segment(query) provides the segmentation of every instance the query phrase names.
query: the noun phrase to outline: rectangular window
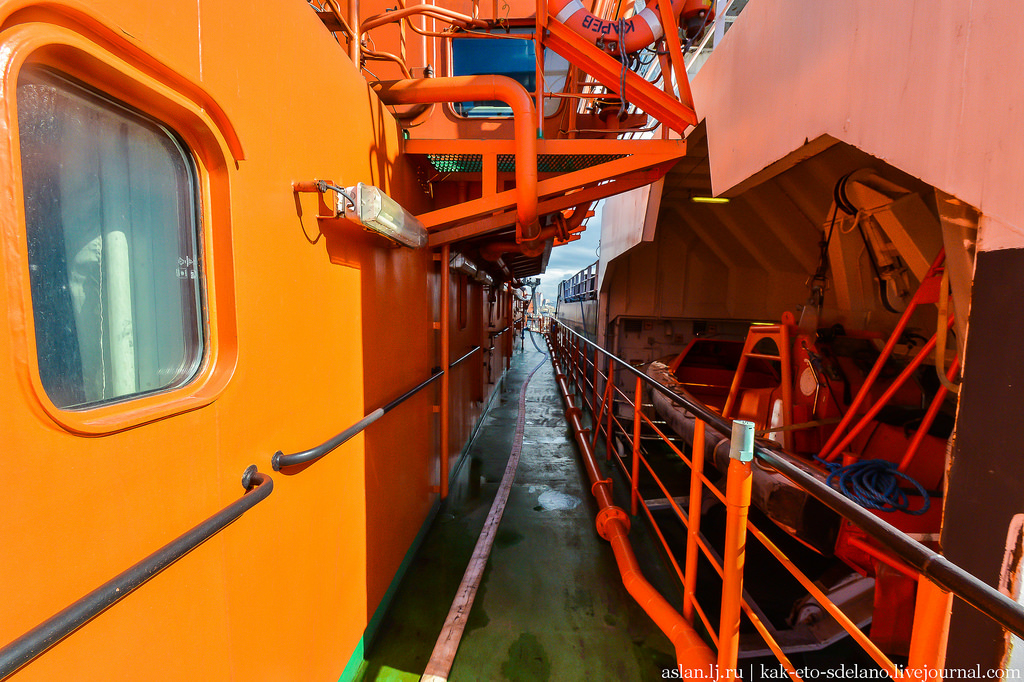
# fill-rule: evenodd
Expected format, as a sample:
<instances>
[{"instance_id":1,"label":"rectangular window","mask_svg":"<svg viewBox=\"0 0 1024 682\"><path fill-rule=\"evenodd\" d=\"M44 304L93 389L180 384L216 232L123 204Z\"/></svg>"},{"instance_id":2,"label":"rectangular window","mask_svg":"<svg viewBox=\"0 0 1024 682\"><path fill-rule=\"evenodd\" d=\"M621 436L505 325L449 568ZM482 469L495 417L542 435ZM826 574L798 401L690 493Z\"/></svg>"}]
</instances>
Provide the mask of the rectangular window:
<instances>
[{"instance_id":1,"label":"rectangular window","mask_svg":"<svg viewBox=\"0 0 1024 682\"><path fill-rule=\"evenodd\" d=\"M532 40L517 39L456 38L451 41L452 59L452 72L453 76L474 75L504 75L521 83L527 91L533 93L536 89L536 71L535 44ZM544 86L546 92L564 92L570 64L566 59L551 50L544 48ZM456 113L468 117L510 117L513 113L508 105L499 101L458 102L453 105ZM558 112L561 101L558 97L546 97L544 104L544 116L551 116ZM512 33L530 33L533 29L512 29Z\"/></svg>"},{"instance_id":2,"label":"rectangular window","mask_svg":"<svg viewBox=\"0 0 1024 682\"><path fill-rule=\"evenodd\" d=\"M202 271L199 263L197 178L194 162L181 141L161 124L48 69L27 67L20 72L17 93L30 281L40 379L51 401L59 408L80 408L183 385L196 375L203 357Z\"/></svg>"}]
</instances>

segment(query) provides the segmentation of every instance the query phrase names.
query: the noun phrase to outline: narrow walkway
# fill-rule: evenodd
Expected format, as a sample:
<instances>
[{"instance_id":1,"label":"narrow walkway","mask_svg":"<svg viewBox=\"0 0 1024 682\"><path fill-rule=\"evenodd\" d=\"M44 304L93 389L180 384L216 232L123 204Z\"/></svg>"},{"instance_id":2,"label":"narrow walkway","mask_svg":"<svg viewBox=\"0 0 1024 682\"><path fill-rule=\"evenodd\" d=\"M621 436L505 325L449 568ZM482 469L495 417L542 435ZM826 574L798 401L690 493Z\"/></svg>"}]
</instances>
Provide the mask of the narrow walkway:
<instances>
[{"instance_id":1,"label":"narrow walkway","mask_svg":"<svg viewBox=\"0 0 1024 682\"><path fill-rule=\"evenodd\" d=\"M597 535L594 525L595 508L568 427L549 363L536 372L527 390L525 434L520 465L490 559L449 679L453 682L483 681L540 682L551 680L640 681L662 679L662 671L675 665L671 644L629 596L622 585L610 547ZM526 351L517 351L501 393L495 400L426 539L381 626L377 641L370 646L362 679L367 682L418 680L429 658L503 474L515 429L519 388L526 375L543 357L527 339Z\"/></svg>"}]
</instances>

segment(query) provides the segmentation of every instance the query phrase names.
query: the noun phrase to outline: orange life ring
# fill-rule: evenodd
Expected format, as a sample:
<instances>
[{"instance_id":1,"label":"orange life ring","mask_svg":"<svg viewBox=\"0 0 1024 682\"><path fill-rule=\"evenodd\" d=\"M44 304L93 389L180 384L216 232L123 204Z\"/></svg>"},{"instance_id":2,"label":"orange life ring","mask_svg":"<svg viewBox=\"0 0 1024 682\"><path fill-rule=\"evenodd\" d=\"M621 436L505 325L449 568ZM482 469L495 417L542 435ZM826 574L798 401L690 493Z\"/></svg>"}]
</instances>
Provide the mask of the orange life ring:
<instances>
[{"instance_id":1,"label":"orange life ring","mask_svg":"<svg viewBox=\"0 0 1024 682\"><path fill-rule=\"evenodd\" d=\"M664 31L654 6L649 6L624 21L621 37L619 20L606 21L596 17L586 9L581 0L550 0L549 14L595 44L612 42L616 44L610 51L617 54L620 42L626 53L632 53L652 43L663 36ZM687 35L691 35L714 19L713 0L674 0L672 4L673 12L682 18L682 24L687 30Z\"/></svg>"}]
</instances>

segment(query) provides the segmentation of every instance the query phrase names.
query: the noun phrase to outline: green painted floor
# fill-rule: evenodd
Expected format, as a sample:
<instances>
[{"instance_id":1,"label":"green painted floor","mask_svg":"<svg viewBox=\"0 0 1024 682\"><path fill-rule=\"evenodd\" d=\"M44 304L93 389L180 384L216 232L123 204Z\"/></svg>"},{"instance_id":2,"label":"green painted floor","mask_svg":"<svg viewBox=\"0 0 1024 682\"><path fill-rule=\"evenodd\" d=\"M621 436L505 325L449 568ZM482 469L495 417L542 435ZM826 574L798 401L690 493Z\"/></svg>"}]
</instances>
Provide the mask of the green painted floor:
<instances>
[{"instance_id":1,"label":"green painted floor","mask_svg":"<svg viewBox=\"0 0 1024 682\"><path fill-rule=\"evenodd\" d=\"M521 459L508 504L449 679L458 681L655 680L675 664L670 643L623 589L609 545L597 535L594 525L595 506L569 430L549 362L533 376L527 391L525 433ZM503 385L457 473L449 498L442 506L379 628L376 641L369 643L360 681L418 680L424 670L506 466L515 427L520 385L527 374L544 358L526 338L526 351L517 351ZM678 592L662 571L644 564L647 577L671 601L677 601ZM635 521L631 535L641 558L648 551L643 522Z\"/></svg>"}]
</instances>

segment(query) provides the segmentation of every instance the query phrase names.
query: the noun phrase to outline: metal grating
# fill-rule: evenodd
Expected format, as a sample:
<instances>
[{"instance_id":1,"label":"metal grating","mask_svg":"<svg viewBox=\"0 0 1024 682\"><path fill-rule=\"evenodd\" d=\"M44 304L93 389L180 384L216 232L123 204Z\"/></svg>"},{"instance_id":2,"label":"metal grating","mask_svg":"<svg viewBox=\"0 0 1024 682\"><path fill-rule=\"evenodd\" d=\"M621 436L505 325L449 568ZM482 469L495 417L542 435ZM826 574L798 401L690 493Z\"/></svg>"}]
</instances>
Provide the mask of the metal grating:
<instances>
[{"instance_id":1,"label":"metal grating","mask_svg":"<svg viewBox=\"0 0 1024 682\"><path fill-rule=\"evenodd\" d=\"M565 173L580 170L625 157L627 154L587 154L577 155L543 154L538 156L538 173ZM474 154L428 154L427 158L435 170L442 173L482 173L482 155ZM497 159L497 172L515 172L515 156L510 154L498 154Z\"/></svg>"}]
</instances>

